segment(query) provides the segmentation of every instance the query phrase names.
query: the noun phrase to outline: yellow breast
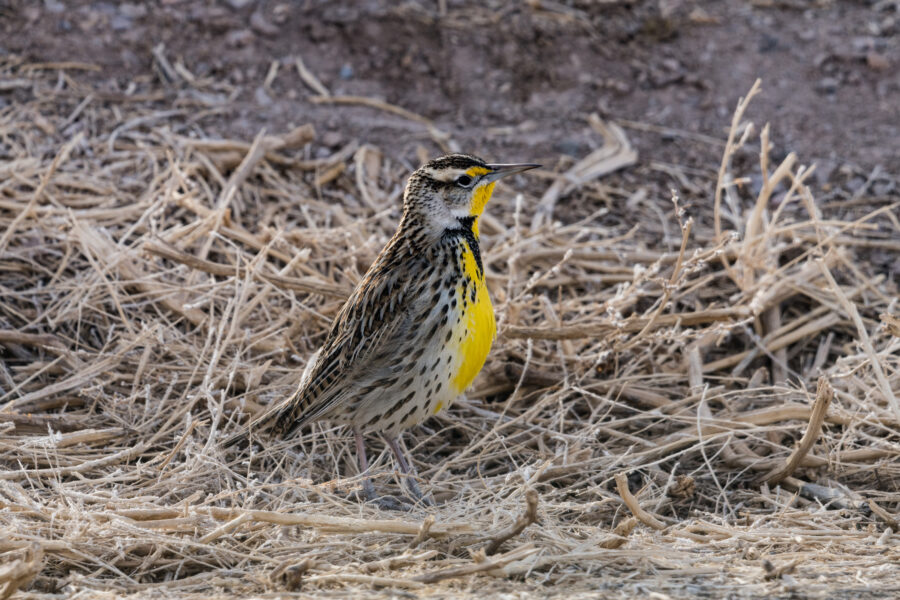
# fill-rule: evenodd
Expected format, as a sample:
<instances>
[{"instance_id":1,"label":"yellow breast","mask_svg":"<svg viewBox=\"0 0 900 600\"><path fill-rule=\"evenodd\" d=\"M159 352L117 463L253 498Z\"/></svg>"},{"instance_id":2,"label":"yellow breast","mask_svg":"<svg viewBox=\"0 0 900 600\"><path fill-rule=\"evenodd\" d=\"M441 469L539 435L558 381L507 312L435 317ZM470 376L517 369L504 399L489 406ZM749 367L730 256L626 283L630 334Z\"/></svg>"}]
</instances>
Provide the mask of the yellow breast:
<instances>
[{"instance_id":1,"label":"yellow breast","mask_svg":"<svg viewBox=\"0 0 900 600\"><path fill-rule=\"evenodd\" d=\"M496 334L496 324L490 297L484 281L483 273L479 272L474 256L467 242L464 242L464 250L462 264L463 272L472 283L468 289L462 283L457 290L458 296L463 312L459 326L464 329L464 334L457 350L459 359L459 369L451 381L457 393L462 393L472 382L483 366ZM472 285L474 285L475 297L473 302L471 295Z\"/></svg>"}]
</instances>

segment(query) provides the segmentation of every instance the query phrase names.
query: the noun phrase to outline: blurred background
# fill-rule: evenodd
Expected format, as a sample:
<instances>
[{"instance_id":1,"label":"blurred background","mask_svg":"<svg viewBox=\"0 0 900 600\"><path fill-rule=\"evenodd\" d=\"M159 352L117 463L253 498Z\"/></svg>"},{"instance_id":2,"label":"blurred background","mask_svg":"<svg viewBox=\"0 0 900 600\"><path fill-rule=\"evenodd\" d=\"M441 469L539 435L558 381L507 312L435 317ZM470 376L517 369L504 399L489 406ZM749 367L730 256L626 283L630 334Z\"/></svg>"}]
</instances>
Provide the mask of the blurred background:
<instances>
[{"instance_id":1,"label":"blurred background","mask_svg":"<svg viewBox=\"0 0 900 600\"><path fill-rule=\"evenodd\" d=\"M883 0L651 0L525 1L412 0L408 1L160 0L150 2L15 0L0 4L1 51L36 61L85 61L101 69L72 75L99 84L107 93L138 96L165 83L159 106L184 109L206 132L251 139L262 127L275 134L309 121L319 132L317 151L323 155L353 139L372 144L415 167L419 146L429 155L441 152L421 122L364 106L312 103L309 97L327 94L377 98L429 119L461 149L496 160L539 160L553 164L561 157L581 158L602 142L586 118L593 113L622 125L645 166L654 161L705 169L715 166L736 102L759 76L764 91L750 113L773 123L774 155L794 149L802 161L818 163L817 183L827 183L846 165L900 171L900 2Z\"/></svg>"}]
</instances>

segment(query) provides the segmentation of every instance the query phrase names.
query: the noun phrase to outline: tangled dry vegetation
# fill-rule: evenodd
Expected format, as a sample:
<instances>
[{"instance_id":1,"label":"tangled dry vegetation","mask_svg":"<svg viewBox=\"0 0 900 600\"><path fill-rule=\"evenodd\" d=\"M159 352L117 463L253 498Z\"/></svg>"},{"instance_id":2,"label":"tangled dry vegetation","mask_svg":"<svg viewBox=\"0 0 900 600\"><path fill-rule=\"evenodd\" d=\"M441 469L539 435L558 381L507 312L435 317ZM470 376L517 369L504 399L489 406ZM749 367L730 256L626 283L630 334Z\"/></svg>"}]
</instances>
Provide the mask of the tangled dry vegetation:
<instances>
[{"instance_id":1,"label":"tangled dry vegetation","mask_svg":"<svg viewBox=\"0 0 900 600\"><path fill-rule=\"evenodd\" d=\"M220 448L219 440L292 388L343 299L394 230L407 166L355 143L325 158L311 158L316 138L312 126L247 142L206 138L190 106L164 107L153 94L113 95L78 83L77 65L29 65L12 59L1 67L7 91L28 90L0 111L0 465L0 597L65 598L158 597L224 598L287 594L456 596L474 591L629 597L652 589L663 596L791 594L856 597L896 590L900 371L896 282L870 265L869 252L900 250L897 203L839 194L824 206L805 183L808 173L793 155L771 165L765 149L752 169L733 160L751 144L766 146L768 133L748 125L739 106L716 184L692 201L647 200L647 190L606 186L595 177L629 156L619 132L608 125L612 146L576 165L554 165L499 192L481 229L500 333L485 373L465 400L405 436L424 484L432 490L438 505L391 512L357 502L352 444L346 431L323 427L249 451ZM376 489L400 496L388 452L374 461ZM636 230L623 228L617 215L659 205ZM563 225L552 218L564 201L570 213Z\"/></svg>"}]
</instances>

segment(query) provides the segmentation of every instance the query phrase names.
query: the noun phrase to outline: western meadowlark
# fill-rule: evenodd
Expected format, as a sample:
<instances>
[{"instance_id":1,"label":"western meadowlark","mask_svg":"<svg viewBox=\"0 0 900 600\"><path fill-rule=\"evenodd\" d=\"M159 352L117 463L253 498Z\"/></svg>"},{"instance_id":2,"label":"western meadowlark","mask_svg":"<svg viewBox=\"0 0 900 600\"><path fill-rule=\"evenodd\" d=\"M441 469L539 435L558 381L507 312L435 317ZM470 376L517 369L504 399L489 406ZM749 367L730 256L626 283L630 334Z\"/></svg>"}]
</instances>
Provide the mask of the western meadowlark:
<instances>
[{"instance_id":1,"label":"western meadowlark","mask_svg":"<svg viewBox=\"0 0 900 600\"><path fill-rule=\"evenodd\" d=\"M350 426L354 432L360 471L364 476L364 493L370 501L376 496L368 472L363 433L380 432L392 450L414 496L423 498L397 441L398 433L447 407L469 386L484 364L497 328L485 280L479 241L478 221L499 178L540 166L536 164L489 164L471 155L453 154L434 159L411 174L403 198L403 213L397 231L339 311L321 349L311 359L297 391L252 422L247 431L225 441L230 446L258 428L268 428L283 435L319 418Z\"/></svg>"}]
</instances>

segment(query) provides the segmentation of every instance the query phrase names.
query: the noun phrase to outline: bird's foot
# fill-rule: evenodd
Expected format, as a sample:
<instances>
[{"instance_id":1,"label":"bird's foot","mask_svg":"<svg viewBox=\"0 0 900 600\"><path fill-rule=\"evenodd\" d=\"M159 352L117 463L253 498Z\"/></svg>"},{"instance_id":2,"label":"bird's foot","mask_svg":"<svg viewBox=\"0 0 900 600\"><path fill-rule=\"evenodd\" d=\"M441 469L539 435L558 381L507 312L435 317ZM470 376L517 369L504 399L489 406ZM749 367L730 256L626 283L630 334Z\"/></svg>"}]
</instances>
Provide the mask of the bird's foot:
<instances>
[{"instance_id":1,"label":"bird's foot","mask_svg":"<svg viewBox=\"0 0 900 600\"><path fill-rule=\"evenodd\" d=\"M411 509L410 505L402 501L402 499L392 496L381 496L372 501L379 509L383 510L407 512Z\"/></svg>"},{"instance_id":2,"label":"bird's foot","mask_svg":"<svg viewBox=\"0 0 900 600\"><path fill-rule=\"evenodd\" d=\"M417 482L413 476L407 475L405 478L408 490L417 504L419 504L430 507L436 505L430 493L426 495L423 494Z\"/></svg>"},{"instance_id":3,"label":"bird's foot","mask_svg":"<svg viewBox=\"0 0 900 600\"><path fill-rule=\"evenodd\" d=\"M375 491L374 486L371 480L368 477L363 480L362 489L364 495L367 501L372 501L378 498L377 497Z\"/></svg>"},{"instance_id":4,"label":"bird's foot","mask_svg":"<svg viewBox=\"0 0 900 600\"><path fill-rule=\"evenodd\" d=\"M381 510L398 511L408 511L413 507L407 498L391 496L390 495L382 496L377 495L373 484L371 480L367 478L362 481L362 486L350 494L348 499L355 497L358 502L375 506Z\"/></svg>"}]
</instances>

